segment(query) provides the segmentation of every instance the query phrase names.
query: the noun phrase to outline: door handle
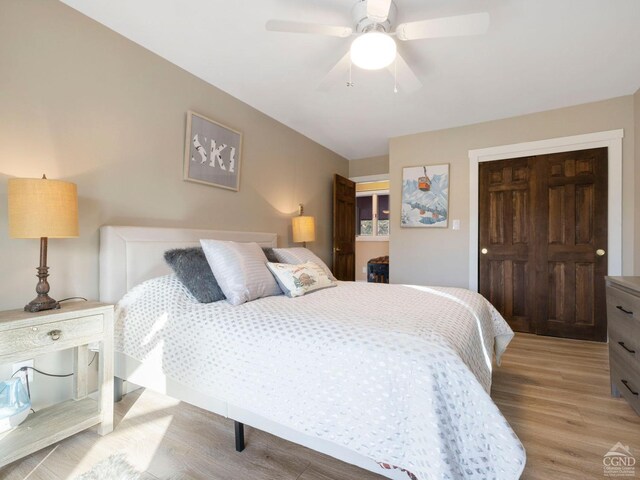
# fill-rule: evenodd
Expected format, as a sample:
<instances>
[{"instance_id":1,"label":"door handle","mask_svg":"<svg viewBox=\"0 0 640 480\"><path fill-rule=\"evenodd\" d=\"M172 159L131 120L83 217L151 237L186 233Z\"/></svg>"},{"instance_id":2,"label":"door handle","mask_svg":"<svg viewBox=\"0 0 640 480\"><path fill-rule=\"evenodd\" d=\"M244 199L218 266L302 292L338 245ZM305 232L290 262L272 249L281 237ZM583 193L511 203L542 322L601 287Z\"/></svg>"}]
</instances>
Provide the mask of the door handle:
<instances>
[{"instance_id":1,"label":"door handle","mask_svg":"<svg viewBox=\"0 0 640 480\"><path fill-rule=\"evenodd\" d=\"M597 249L596 251L596 255L601 256L601 257L605 255L606 254L605 250L601 249Z\"/></svg>"},{"instance_id":2,"label":"door handle","mask_svg":"<svg viewBox=\"0 0 640 480\"><path fill-rule=\"evenodd\" d=\"M336 247L335 250L336 252L340 252L342 250L340 248Z\"/></svg>"},{"instance_id":3,"label":"door handle","mask_svg":"<svg viewBox=\"0 0 640 480\"><path fill-rule=\"evenodd\" d=\"M481 251L482 254L485 255L488 253L488 249L486 248L482 248Z\"/></svg>"}]
</instances>

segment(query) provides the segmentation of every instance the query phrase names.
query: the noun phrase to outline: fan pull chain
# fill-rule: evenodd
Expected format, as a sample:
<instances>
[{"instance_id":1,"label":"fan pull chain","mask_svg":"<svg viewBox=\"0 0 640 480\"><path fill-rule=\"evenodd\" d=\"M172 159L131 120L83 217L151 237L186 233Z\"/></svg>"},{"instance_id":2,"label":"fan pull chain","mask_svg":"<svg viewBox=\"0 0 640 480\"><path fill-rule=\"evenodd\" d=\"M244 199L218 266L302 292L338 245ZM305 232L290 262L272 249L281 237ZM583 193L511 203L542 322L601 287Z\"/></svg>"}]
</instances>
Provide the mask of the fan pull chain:
<instances>
[{"instance_id":1,"label":"fan pull chain","mask_svg":"<svg viewBox=\"0 0 640 480\"><path fill-rule=\"evenodd\" d=\"M353 87L354 85L354 84L352 80L352 63L350 60L349 71L349 78L346 85L348 86L346 87Z\"/></svg>"},{"instance_id":2,"label":"fan pull chain","mask_svg":"<svg viewBox=\"0 0 640 480\"><path fill-rule=\"evenodd\" d=\"M394 62L394 93L398 94L397 81L397 55L396 58Z\"/></svg>"}]
</instances>

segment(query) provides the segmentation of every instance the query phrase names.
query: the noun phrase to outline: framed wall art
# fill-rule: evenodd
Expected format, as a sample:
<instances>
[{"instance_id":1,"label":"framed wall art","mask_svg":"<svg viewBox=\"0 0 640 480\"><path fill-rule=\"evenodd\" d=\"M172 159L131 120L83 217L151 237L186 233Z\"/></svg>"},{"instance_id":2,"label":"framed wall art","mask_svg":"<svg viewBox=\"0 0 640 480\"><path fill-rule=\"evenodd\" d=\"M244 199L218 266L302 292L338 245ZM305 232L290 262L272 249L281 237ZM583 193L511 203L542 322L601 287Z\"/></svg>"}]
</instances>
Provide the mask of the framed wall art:
<instances>
[{"instance_id":1,"label":"framed wall art","mask_svg":"<svg viewBox=\"0 0 640 480\"><path fill-rule=\"evenodd\" d=\"M184 180L239 191L241 157L242 133L225 126L189 110L187 117L184 168Z\"/></svg>"},{"instance_id":2,"label":"framed wall art","mask_svg":"<svg viewBox=\"0 0 640 480\"><path fill-rule=\"evenodd\" d=\"M440 165L425 165L403 168L402 191L401 227L448 228L449 188L449 163Z\"/></svg>"}]
</instances>

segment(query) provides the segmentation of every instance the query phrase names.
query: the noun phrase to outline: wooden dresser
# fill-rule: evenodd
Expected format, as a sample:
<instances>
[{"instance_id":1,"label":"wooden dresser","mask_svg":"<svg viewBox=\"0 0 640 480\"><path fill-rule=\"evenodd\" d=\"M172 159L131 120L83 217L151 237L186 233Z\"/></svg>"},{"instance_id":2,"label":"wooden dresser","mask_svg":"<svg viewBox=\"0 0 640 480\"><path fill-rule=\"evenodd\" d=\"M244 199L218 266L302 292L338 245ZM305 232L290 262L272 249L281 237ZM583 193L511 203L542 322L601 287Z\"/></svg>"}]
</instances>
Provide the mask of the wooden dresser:
<instances>
[{"instance_id":1,"label":"wooden dresser","mask_svg":"<svg viewBox=\"0 0 640 480\"><path fill-rule=\"evenodd\" d=\"M640 277L607 277L607 312L609 343L611 385L612 395L618 397L622 395L630 404L635 411L640 415Z\"/></svg>"}]
</instances>

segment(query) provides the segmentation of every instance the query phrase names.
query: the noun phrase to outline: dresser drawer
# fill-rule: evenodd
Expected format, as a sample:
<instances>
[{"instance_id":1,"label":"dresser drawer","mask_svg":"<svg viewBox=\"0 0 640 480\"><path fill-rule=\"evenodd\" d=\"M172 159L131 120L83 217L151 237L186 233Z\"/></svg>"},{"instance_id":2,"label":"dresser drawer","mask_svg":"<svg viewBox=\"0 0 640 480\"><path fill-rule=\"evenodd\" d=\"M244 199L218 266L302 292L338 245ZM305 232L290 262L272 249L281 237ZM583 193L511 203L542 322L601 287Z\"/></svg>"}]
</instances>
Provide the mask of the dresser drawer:
<instances>
[{"instance_id":1,"label":"dresser drawer","mask_svg":"<svg viewBox=\"0 0 640 480\"><path fill-rule=\"evenodd\" d=\"M22 352L29 352L33 354L43 353L64 348L70 343L77 344L78 340L91 338L103 333L103 315L100 314L60 321L13 329L5 331L0 335L0 358L5 355L16 354Z\"/></svg>"},{"instance_id":2,"label":"dresser drawer","mask_svg":"<svg viewBox=\"0 0 640 480\"><path fill-rule=\"evenodd\" d=\"M610 347L610 365L611 381L622 395L629 403L636 412L640 415L640 367L634 363L630 363L615 350Z\"/></svg>"},{"instance_id":3,"label":"dresser drawer","mask_svg":"<svg viewBox=\"0 0 640 480\"><path fill-rule=\"evenodd\" d=\"M630 362L637 362L640 366L640 324L629 318L625 318L611 312L608 312L608 331L610 348L619 353L621 357Z\"/></svg>"},{"instance_id":4,"label":"dresser drawer","mask_svg":"<svg viewBox=\"0 0 640 480\"><path fill-rule=\"evenodd\" d=\"M607 299L608 317L625 319L640 324L640 297L623 290L613 285L609 285L607 288Z\"/></svg>"}]
</instances>

